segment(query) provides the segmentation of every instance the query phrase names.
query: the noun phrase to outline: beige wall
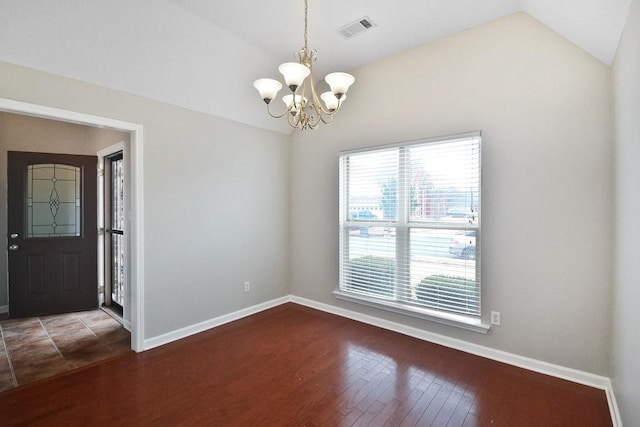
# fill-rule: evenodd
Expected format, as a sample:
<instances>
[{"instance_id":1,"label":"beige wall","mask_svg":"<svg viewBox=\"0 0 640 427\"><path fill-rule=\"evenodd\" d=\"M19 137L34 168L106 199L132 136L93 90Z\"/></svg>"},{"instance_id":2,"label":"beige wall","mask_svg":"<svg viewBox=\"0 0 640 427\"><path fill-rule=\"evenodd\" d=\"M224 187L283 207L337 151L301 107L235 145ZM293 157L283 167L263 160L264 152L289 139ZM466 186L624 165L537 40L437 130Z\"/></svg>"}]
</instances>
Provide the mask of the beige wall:
<instances>
[{"instance_id":1,"label":"beige wall","mask_svg":"<svg viewBox=\"0 0 640 427\"><path fill-rule=\"evenodd\" d=\"M616 237L615 290L613 314L612 379L624 426L640 426L640 388L638 384L640 377L640 334L637 329L640 324L640 265L638 261L638 242L640 242L640 222L638 216L640 209L640 168L638 164L640 160L640 2L635 0L631 6L625 29L620 42L612 70L615 101L616 164Z\"/></svg>"},{"instance_id":2,"label":"beige wall","mask_svg":"<svg viewBox=\"0 0 640 427\"><path fill-rule=\"evenodd\" d=\"M5 63L0 63L0 97L137 123L144 127L144 220L145 338L147 339L288 294L287 271L289 137L140 97ZM243 292L243 283L248 280L252 283L250 293Z\"/></svg>"},{"instance_id":3,"label":"beige wall","mask_svg":"<svg viewBox=\"0 0 640 427\"><path fill-rule=\"evenodd\" d=\"M71 154L96 155L98 150L128 139L130 134L113 130L90 127L39 118L0 112L0 163L3 171L0 175L0 232L3 248L8 246L7 237L8 233L6 217L7 211L7 176L6 172L7 162L7 151L28 151ZM3 255L0 259L0 307L6 306L8 293L7 280L7 257Z\"/></svg>"},{"instance_id":4,"label":"beige wall","mask_svg":"<svg viewBox=\"0 0 640 427\"><path fill-rule=\"evenodd\" d=\"M355 70L357 80L343 109L332 126L296 134L292 138L108 89L0 62L0 97L56 107L143 124L144 128L145 280L146 339L286 294L293 294L514 353L608 376L613 238L613 191L612 98L609 68L525 14L519 13L457 34ZM345 149L469 131L483 130L483 305L485 319L489 310L502 311L502 326L482 335L336 300L331 293L337 286L338 232L337 152ZM252 292L242 292L243 281L252 280Z\"/></svg>"},{"instance_id":5,"label":"beige wall","mask_svg":"<svg viewBox=\"0 0 640 427\"><path fill-rule=\"evenodd\" d=\"M334 123L317 131L294 134L291 162L291 279L292 294L529 357L598 374L608 375L613 241L613 179L611 93L609 68L526 14L518 13L419 47L355 70L356 82ZM490 310L501 311L503 324L483 335L334 299L332 292L338 286L338 152L345 149L472 131L483 131L483 256L482 260L483 316L487 322Z\"/></svg>"}]
</instances>

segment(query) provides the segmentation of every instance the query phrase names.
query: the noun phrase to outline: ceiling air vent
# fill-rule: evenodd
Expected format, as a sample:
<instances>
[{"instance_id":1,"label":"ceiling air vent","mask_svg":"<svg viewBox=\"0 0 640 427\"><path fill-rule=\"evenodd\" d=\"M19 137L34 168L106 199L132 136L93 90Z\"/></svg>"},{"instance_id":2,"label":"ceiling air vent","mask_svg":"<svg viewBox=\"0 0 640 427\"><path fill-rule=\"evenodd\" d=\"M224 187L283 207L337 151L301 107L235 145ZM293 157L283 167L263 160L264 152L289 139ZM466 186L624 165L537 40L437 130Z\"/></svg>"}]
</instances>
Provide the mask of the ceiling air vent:
<instances>
[{"instance_id":1,"label":"ceiling air vent","mask_svg":"<svg viewBox=\"0 0 640 427\"><path fill-rule=\"evenodd\" d=\"M378 26L371 19L365 16L338 29L337 31L340 35L346 39L349 39L365 31L372 29Z\"/></svg>"}]
</instances>

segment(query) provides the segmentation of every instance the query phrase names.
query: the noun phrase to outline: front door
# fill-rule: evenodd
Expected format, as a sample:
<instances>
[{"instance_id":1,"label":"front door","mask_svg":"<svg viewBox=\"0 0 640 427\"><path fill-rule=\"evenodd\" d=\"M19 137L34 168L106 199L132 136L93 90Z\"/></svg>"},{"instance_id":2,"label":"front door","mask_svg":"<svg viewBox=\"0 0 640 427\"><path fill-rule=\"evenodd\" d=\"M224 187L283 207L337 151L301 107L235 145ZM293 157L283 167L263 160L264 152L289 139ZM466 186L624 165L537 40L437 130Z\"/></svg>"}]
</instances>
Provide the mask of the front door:
<instances>
[{"instance_id":1,"label":"front door","mask_svg":"<svg viewBox=\"0 0 640 427\"><path fill-rule=\"evenodd\" d=\"M14 318L94 309L98 307L97 280L97 157L89 156L18 152L8 152L8 169L9 315Z\"/></svg>"}]
</instances>

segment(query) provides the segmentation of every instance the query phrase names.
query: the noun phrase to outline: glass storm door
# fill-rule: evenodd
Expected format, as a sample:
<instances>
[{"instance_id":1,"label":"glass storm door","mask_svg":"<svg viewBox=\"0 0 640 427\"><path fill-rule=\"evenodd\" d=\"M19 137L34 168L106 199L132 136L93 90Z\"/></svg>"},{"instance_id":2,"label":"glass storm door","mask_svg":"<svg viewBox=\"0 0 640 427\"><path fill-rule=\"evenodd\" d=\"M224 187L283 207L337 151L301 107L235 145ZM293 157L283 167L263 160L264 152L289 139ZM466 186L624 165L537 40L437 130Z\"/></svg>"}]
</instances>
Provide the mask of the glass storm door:
<instances>
[{"instance_id":1,"label":"glass storm door","mask_svg":"<svg viewBox=\"0 0 640 427\"><path fill-rule=\"evenodd\" d=\"M105 221L107 226L106 251L107 256L105 304L118 311L122 316L124 304L125 276L124 227L125 220L124 199L124 165L122 152L107 157L105 163L107 167L106 186L105 193L107 197L105 208Z\"/></svg>"},{"instance_id":2,"label":"glass storm door","mask_svg":"<svg viewBox=\"0 0 640 427\"><path fill-rule=\"evenodd\" d=\"M40 153L8 152L8 211L9 311L10 317L24 317L93 309L98 307L97 288L97 157Z\"/></svg>"}]
</instances>

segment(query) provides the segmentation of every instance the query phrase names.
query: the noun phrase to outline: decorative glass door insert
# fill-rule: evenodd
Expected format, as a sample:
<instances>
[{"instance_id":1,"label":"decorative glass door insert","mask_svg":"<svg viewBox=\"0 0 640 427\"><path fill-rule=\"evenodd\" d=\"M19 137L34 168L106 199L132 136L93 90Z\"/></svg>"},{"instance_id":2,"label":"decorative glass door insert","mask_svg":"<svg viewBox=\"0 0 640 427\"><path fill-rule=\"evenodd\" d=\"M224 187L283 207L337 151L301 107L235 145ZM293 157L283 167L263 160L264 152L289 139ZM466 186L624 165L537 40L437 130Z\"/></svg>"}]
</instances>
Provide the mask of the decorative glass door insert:
<instances>
[{"instance_id":1,"label":"decorative glass door insert","mask_svg":"<svg viewBox=\"0 0 640 427\"><path fill-rule=\"evenodd\" d=\"M26 200L27 222L27 238L77 237L81 235L81 171L79 167L61 164L33 164L27 166L27 195Z\"/></svg>"}]
</instances>

